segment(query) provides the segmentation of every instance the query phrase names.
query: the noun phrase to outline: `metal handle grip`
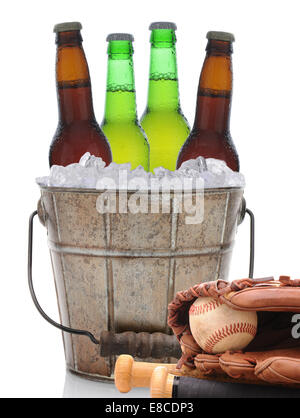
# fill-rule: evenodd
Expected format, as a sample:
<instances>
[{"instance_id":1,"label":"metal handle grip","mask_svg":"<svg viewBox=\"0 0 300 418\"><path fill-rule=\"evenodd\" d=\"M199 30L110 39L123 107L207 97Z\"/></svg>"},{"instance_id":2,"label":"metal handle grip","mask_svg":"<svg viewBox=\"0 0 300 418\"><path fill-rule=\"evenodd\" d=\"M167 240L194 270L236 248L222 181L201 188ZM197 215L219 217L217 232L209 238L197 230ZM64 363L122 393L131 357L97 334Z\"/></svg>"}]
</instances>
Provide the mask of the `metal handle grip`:
<instances>
[{"instance_id":1,"label":"metal handle grip","mask_svg":"<svg viewBox=\"0 0 300 418\"><path fill-rule=\"evenodd\" d=\"M180 358L181 354L181 350L180 345L175 335L169 335L157 332L153 333L143 332L137 333L128 331L118 334L107 331L102 331L100 339L101 342L100 347L100 355L104 357L112 355L129 354L134 357L145 358L151 357L157 359L165 357L169 357Z\"/></svg>"}]
</instances>

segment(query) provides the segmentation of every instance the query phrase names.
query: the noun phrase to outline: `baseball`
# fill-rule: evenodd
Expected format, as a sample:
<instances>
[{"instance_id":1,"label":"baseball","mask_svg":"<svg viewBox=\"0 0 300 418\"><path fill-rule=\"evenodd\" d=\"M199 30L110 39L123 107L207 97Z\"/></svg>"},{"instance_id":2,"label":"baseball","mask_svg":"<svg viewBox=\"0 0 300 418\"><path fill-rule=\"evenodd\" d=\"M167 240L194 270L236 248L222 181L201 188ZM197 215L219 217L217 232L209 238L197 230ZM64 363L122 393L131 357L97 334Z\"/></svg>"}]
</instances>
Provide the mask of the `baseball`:
<instances>
[{"instance_id":1,"label":"baseball","mask_svg":"<svg viewBox=\"0 0 300 418\"><path fill-rule=\"evenodd\" d=\"M256 312L251 311L238 311L232 309L222 301L209 297L199 297L191 306L189 312L189 317L191 333L198 344L206 353L222 353L228 350L236 351L244 349L255 337L257 329L257 316Z\"/></svg>"}]
</instances>

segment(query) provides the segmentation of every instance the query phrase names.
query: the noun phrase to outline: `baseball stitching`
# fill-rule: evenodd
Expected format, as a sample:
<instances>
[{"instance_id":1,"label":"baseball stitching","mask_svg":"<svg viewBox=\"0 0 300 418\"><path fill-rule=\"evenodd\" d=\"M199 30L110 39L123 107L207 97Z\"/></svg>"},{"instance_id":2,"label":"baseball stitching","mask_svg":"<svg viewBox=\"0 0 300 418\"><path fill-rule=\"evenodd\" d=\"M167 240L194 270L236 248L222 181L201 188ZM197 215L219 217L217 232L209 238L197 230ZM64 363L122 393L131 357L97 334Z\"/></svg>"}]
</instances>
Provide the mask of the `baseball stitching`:
<instances>
[{"instance_id":1,"label":"baseball stitching","mask_svg":"<svg viewBox=\"0 0 300 418\"><path fill-rule=\"evenodd\" d=\"M215 345L222 340L222 339L235 334L240 333L247 333L253 336L253 338L256 334L256 330L257 330L256 326L248 323L247 322L243 323L238 322L238 323L231 324L221 328L213 333L210 337L206 340L204 348L205 351L211 353Z\"/></svg>"},{"instance_id":2,"label":"baseball stitching","mask_svg":"<svg viewBox=\"0 0 300 418\"><path fill-rule=\"evenodd\" d=\"M220 300L212 300L212 301L204 303L200 305L193 305L190 307L189 314L192 315L200 315L206 313L215 309L225 303Z\"/></svg>"}]
</instances>

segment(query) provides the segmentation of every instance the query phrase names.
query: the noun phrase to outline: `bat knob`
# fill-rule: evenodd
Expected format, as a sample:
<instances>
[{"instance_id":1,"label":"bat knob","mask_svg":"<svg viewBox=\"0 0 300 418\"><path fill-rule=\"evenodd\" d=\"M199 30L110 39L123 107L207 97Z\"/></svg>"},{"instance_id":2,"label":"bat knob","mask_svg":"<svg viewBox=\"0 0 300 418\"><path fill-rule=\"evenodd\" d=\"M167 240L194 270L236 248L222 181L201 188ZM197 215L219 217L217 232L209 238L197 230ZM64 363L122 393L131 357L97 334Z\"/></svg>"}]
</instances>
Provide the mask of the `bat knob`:
<instances>
[{"instance_id":1,"label":"bat knob","mask_svg":"<svg viewBox=\"0 0 300 418\"><path fill-rule=\"evenodd\" d=\"M132 388L132 370L134 362L134 359L129 355L122 355L117 359L114 372L115 384L117 388L121 393L125 393L129 392Z\"/></svg>"}]
</instances>

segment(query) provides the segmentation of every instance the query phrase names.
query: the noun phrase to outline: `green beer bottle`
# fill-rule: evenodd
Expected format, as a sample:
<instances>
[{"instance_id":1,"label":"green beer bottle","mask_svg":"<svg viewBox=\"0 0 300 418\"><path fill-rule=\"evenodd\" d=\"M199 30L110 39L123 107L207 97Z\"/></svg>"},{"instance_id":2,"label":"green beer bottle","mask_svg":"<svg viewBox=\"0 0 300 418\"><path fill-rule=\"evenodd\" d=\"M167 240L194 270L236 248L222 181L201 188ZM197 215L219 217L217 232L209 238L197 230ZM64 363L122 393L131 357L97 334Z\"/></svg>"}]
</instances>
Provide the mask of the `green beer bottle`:
<instances>
[{"instance_id":1,"label":"green beer bottle","mask_svg":"<svg viewBox=\"0 0 300 418\"><path fill-rule=\"evenodd\" d=\"M170 170L175 170L178 154L190 131L189 125L180 108L175 44L176 40L175 31L177 26L173 23L167 22L157 22L151 24L149 28L152 32L151 37L151 47L150 70L148 96L148 101L146 109L141 119L141 124L148 138L150 146L150 172L156 167L162 166Z\"/></svg>"},{"instance_id":2,"label":"green beer bottle","mask_svg":"<svg viewBox=\"0 0 300 418\"><path fill-rule=\"evenodd\" d=\"M132 43L134 39L130 34L117 33L108 35L107 40L109 42L108 51L108 65L105 113L101 127L107 138L111 146L113 161L119 164L130 162L133 169L140 165L147 171L149 171L149 144L146 136L137 119L135 90L133 64L133 50Z\"/></svg>"}]
</instances>

